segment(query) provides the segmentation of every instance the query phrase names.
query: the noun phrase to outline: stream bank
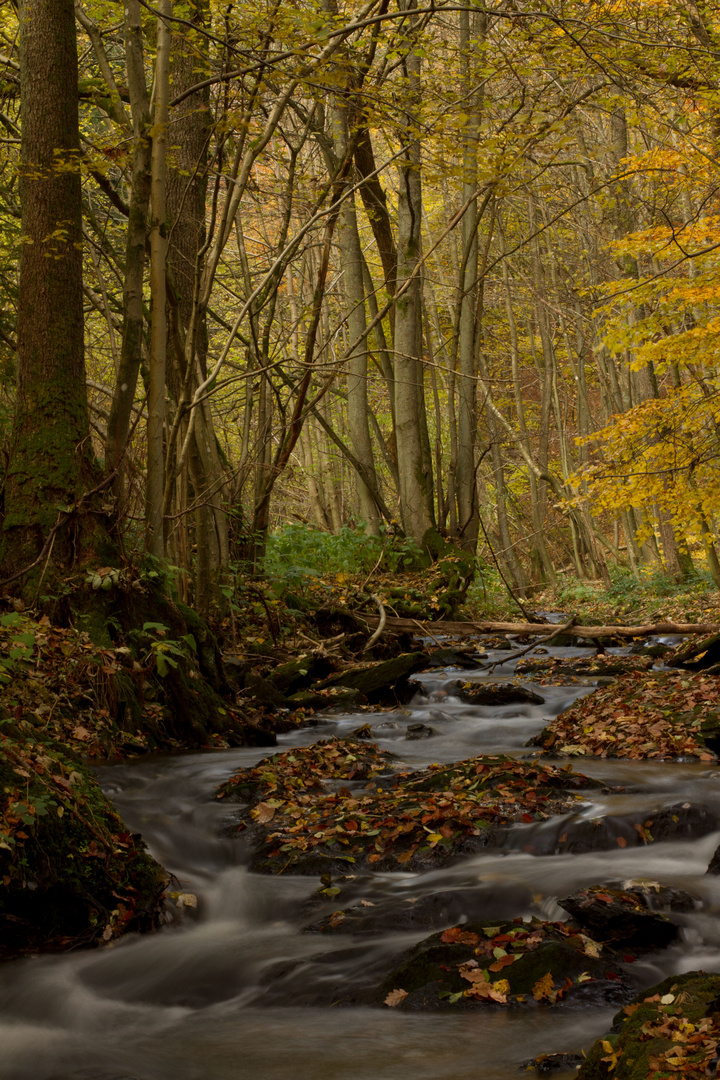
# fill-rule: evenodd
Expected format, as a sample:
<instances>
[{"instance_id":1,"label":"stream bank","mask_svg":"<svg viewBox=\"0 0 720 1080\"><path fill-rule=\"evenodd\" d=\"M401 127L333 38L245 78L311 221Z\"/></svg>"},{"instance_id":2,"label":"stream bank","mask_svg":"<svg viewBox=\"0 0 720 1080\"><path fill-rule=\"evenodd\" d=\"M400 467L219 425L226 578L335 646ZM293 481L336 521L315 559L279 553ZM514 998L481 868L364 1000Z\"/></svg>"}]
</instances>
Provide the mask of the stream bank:
<instances>
[{"instance_id":1,"label":"stream bank","mask_svg":"<svg viewBox=\"0 0 720 1080\"><path fill-rule=\"evenodd\" d=\"M567 920L558 900L586 887L644 879L696 896L696 907L671 915L683 937L665 948L638 955L631 967L637 986L650 986L668 976L695 969L720 971L720 879L705 874L719 839L717 830L630 846L565 852L559 842L564 826L592 827L595 820L620 822L687 803L712 815L720 814L720 787L713 763L584 758L579 769L602 784L563 818L518 824L502 843L425 870L376 871L350 867L330 883L340 891L329 897L319 875L261 875L247 868L253 852L242 836L227 836L228 807L213 795L239 768L253 768L269 751L260 747L241 748L156 757L98 769L100 783L132 830L141 833L152 853L178 880L174 922L152 936L133 937L96 952L13 962L0 967L0 1006L4 1052L0 1075L8 1080L167 1080L235 1080L238 1064L269 1080L330 1078L400 1080L410 1074L434 1080L476 1077L480 1056L484 1080L512 1080L521 1062L542 1054L578 1052L610 1029L617 1006L587 1004L565 1011L542 1004L530 1010L429 1014L394 1008L331 1007L340 992L380 986L399 957L437 928L517 919ZM469 703L451 692L455 683L484 683L488 677L472 670L438 669L419 676L423 692L397 711L337 711L315 717L316 723L278 735L280 752L347 735L368 723L374 743L410 771L491 754L526 762L538 752L525 744L593 687L522 682L544 701L485 705ZM309 926L349 909L372 913L369 934L307 932ZM589 655L585 649L552 650L551 655L571 659ZM435 729L431 738L406 738L417 724ZM512 665L495 669L496 683L513 680ZM542 858L525 850L531 841L549 852Z\"/></svg>"}]
</instances>

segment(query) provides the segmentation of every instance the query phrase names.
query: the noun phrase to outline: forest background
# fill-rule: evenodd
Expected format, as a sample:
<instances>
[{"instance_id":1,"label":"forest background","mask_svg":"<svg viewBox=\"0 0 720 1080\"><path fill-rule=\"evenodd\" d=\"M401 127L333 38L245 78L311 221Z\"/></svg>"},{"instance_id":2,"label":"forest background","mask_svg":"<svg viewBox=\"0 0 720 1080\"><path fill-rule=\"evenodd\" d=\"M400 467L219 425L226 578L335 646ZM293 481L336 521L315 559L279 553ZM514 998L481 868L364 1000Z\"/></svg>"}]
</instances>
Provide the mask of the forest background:
<instances>
[{"instance_id":1,"label":"forest background","mask_svg":"<svg viewBox=\"0 0 720 1080\"><path fill-rule=\"evenodd\" d=\"M76 585L111 591L135 568L170 575L175 594L206 616L236 603L238 581L273 572L303 591L310 571L404 569L459 552L477 556L482 584L501 579L520 602L569 576L613 590L660 570L667 580L720 583L715 531L720 504L718 374L720 339L719 245L720 25L715 7L686 0L471 4L376 0L360 5L282 0L250 6L202 0L124 3L23 0L0 15L0 417L3 445L3 574L5 586L36 602ZM569 598L592 597L575 583Z\"/></svg>"}]
</instances>

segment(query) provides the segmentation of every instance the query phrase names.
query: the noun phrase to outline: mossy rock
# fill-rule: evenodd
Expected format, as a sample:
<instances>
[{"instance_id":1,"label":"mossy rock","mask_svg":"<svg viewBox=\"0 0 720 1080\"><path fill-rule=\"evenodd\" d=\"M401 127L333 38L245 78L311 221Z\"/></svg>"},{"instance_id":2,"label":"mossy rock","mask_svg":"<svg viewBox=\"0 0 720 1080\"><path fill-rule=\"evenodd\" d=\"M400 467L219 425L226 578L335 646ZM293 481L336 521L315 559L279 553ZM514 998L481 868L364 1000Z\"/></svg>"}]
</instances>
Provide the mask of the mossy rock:
<instances>
[{"instance_id":1,"label":"mossy rock","mask_svg":"<svg viewBox=\"0 0 720 1080\"><path fill-rule=\"evenodd\" d=\"M157 925L167 875L147 853L138 836L130 834L103 794L95 779L83 765L54 747L30 737L12 737L0 736L0 787L2 791L0 825L0 870L4 887L0 893L0 954L7 956L43 949L60 949L104 943L130 930L148 930Z\"/></svg>"},{"instance_id":2,"label":"mossy rock","mask_svg":"<svg viewBox=\"0 0 720 1080\"><path fill-rule=\"evenodd\" d=\"M234 695L225 673L222 656L217 640L203 619L187 605L174 601L152 582L139 587L117 587L107 591L88 586L72 595L72 616L98 647L127 646L130 650L129 663L115 677L111 703L116 705L115 724L132 738L139 735L141 743L135 749L181 746L207 746L216 736L236 746L246 743L243 722L228 708ZM164 643L169 648L162 669L155 649L161 651ZM148 657L157 661L148 671ZM158 708L147 708L148 701L156 703ZM133 661L139 662L143 669L140 673Z\"/></svg>"},{"instance_id":3,"label":"mossy rock","mask_svg":"<svg viewBox=\"0 0 720 1080\"><path fill-rule=\"evenodd\" d=\"M426 1008L494 1006L532 1006L542 1002L553 1005L583 997L583 988L601 985L608 999L618 1001L628 996L627 984L617 965L615 957L600 945L565 923L549 923L534 919L528 924L519 919L492 925L471 922L431 935L406 953L378 990L377 1003L393 1004L387 997L398 991L405 995L396 1003L407 1008Z\"/></svg>"},{"instance_id":4,"label":"mossy rock","mask_svg":"<svg viewBox=\"0 0 720 1080\"><path fill-rule=\"evenodd\" d=\"M313 683L325 678L333 671L334 665L327 657L316 657L304 655L276 667L268 676L268 681L284 695L291 695L308 687Z\"/></svg>"},{"instance_id":5,"label":"mossy rock","mask_svg":"<svg viewBox=\"0 0 720 1080\"><path fill-rule=\"evenodd\" d=\"M414 691L409 682L410 676L424 669L427 663L427 655L423 652L411 652L381 662L343 671L316 684L314 689L318 691L338 686L357 690L370 704L393 704L406 701L413 695Z\"/></svg>"},{"instance_id":6,"label":"mossy rock","mask_svg":"<svg viewBox=\"0 0 720 1080\"><path fill-rule=\"evenodd\" d=\"M593 1044L578 1074L578 1080L647 1080L662 1080L679 1075L704 1076L706 1066L715 1056L720 1035L720 975L696 971L670 977L641 993L615 1016L613 1028L607 1035Z\"/></svg>"},{"instance_id":7,"label":"mossy rock","mask_svg":"<svg viewBox=\"0 0 720 1080\"><path fill-rule=\"evenodd\" d=\"M457 680L456 682L446 685L444 689L450 694L469 704L484 706L498 706L514 704L544 704L546 699L531 689L516 684L504 682L500 683L477 682Z\"/></svg>"}]
</instances>

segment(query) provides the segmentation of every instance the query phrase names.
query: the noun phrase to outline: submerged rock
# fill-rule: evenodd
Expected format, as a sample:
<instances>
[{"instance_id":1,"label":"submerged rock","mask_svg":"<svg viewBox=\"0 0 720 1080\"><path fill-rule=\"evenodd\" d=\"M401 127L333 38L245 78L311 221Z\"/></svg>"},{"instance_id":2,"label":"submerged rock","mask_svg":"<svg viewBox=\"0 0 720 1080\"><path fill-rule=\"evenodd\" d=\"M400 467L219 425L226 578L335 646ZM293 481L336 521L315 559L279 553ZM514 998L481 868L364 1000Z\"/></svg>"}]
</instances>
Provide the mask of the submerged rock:
<instances>
[{"instance_id":1,"label":"submerged rock","mask_svg":"<svg viewBox=\"0 0 720 1080\"><path fill-rule=\"evenodd\" d=\"M358 902L328 913L304 928L305 933L340 934L357 936L385 934L389 931L440 930L454 923L478 922L501 918L507 911L528 907L533 896L528 886L513 882L493 882L491 887L447 889L410 900L401 899L396 896L372 901L363 898ZM345 891L343 878L338 878L333 889L336 901L342 902L342 895Z\"/></svg>"},{"instance_id":2,"label":"submerged rock","mask_svg":"<svg viewBox=\"0 0 720 1080\"><path fill-rule=\"evenodd\" d=\"M582 1054L562 1053L542 1054L535 1058L526 1060L520 1063L519 1068L528 1072L534 1070L537 1075L544 1076L560 1071L564 1071L574 1068L579 1068L584 1060Z\"/></svg>"},{"instance_id":3,"label":"submerged rock","mask_svg":"<svg viewBox=\"0 0 720 1080\"><path fill-rule=\"evenodd\" d=\"M583 1001L592 986L593 1002L598 997L606 1003L619 1003L630 996L629 984L615 957L599 944L566 923L517 920L493 925L471 922L432 935L404 954L378 991L377 1002L393 1007L427 1009L467 1007L556 1005Z\"/></svg>"},{"instance_id":4,"label":"submerged rock","mask_svg":"<svg viewBox=\"0 0 720 1080\"><path fill-rule=\"evenodd\" d=\"M482 660L487 659L487 654L483 652L478 652L475 646L463 648L437 648L430 651L425 665L429 668L437 668L456 667L469 669L483 667Z\"/></svg>"},{"instance_id":5,"label":"submerged rock","mask_svg":"<svg viewBox=\"0 0 720 1080\"><path fill-rule=\"evenodd\" d=\"M593 1044L578 1074L578 1080L646 1080L651 1077L716 1075L714 1071L705 1071L716 1056L720 1031L720 976L699 971L670 977L641 993L615 1016L613 1027L604 1037Z\"/></svg>"}]
</instances>

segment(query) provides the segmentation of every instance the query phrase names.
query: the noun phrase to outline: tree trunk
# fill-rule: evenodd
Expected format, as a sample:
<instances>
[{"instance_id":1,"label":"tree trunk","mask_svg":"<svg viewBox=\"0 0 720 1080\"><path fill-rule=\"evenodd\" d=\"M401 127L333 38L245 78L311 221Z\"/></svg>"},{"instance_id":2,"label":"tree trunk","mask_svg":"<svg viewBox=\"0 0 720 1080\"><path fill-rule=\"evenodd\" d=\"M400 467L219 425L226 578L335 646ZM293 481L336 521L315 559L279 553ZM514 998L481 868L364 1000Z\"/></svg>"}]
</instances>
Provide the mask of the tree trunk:
<instances>
[{"instance_id":1,"label":"tree trunk","mask_svg":"<svg viewBox=\"0 0 720 1080\"><path fill-rule=\"evenodd\" d=\"M167 338L166 311L166 269L167 249L166 226L166 159L169 89L169 61L171 33L166 17L172 15L172 0L160 0L157 24L157 52L155 74L155 100L151 168L151 189L152 211L150 237L152 314L148 404L146 513L146 547L149 553L158 558L164 557L165 549L163 514L163 501L165 466L164 441Z\"/></svg>"},{"instance_id":2,"label":"tree trunk","mask_svg":"<svg viewBox=\"0 0 720 1080\"><path fill-rule=\"evenodd\" d=\"M64 508L71 507L92 484L94 461L90 442L84 357L81 191L77 96L78 68L73 0L21 0L19 8L22 141L21 145L20 188L22 245L18 305L18 390L9 465L6 478L3 567L15 571L37 558ZM52 566L67 569L92 541L80 527L83 519L76 515L76 536L59 529L52 539Z\"/></svg>"},{"instance_id":3,"label":"tree trunk","mask_svg":"<svg viewBox=\"0 0 720 1080\"><path fill-rule=\"evenodd\" d=\"M109 415L105 448L105 466L107 473L119 467L125 456L142 353L144 316L143 301L143 287L150 192L150 170L151 142L148 132L150 124L150 106L145 77L141 20L139 0L126 0L125 31L127 77L133 124L133 152L131 189L126 243L123 297L123 335L119 366ZM123 487L118 477L115 487L119 495Z\"/></svg>"},{"instance_id":4,"label":"tree trunk","mask_svg":"<svg viewBox=\"0 0 720 1080\"><path fill-rule=\"evenodd\" d=\"M432 526L432 472L428 466L421 426L425 420L422 358L421 313L422 293L420 276L422 201L419 139L412 133L407 143L403 164L399 170L397 291L409 284L396 303L395 328L395 414L400 486L401 514L405 534L420 543L427 529ZM420 57L411 44L405 59L407 86L406 130L410 133L419 128L420 90Z\"/></svg>"}]
</instances>

